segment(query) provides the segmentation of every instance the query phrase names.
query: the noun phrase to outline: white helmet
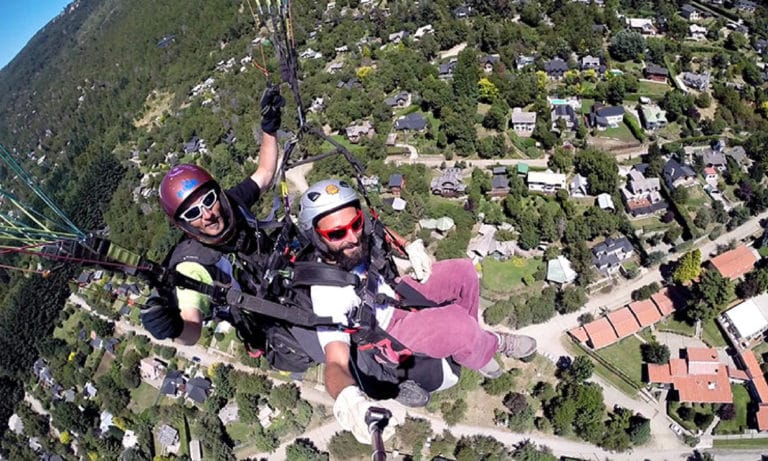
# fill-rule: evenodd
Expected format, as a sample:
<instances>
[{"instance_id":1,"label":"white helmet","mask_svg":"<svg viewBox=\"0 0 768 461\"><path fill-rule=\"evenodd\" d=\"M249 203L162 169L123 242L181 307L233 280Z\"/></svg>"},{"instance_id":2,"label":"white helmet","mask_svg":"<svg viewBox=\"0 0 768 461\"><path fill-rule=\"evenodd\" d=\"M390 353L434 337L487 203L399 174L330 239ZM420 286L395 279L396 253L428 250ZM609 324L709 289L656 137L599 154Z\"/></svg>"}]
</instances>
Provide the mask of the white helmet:
<instances>
[{"instance_id":1,"label":"white helmet","mask_svg":"<svg viewBox=\"0 0 768 461\"><path fill-rule=\"evenodd\" d=\"M307 189L301 197L298 218L298 225L301 232L306 236L311 237L314 233L314 228L319 220L323 217L337 210L352 205L360 208L360 201L356 191L350 184L343 180L333 179L329 179L315 183Z\"/></svg>"}]
</instances>

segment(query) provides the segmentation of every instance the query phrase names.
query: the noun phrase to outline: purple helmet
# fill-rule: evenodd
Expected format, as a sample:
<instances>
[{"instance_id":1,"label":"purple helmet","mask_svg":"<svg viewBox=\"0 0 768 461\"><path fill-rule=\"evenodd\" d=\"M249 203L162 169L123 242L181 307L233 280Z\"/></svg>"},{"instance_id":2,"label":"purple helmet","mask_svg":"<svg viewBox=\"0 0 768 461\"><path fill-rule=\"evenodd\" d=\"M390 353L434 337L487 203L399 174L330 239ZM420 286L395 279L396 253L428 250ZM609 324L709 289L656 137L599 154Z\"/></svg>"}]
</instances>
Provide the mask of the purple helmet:
<instances>
[{"instance_id":1,"label":"purple helmet","mask_svg":"<svg viewBox=\"0 0 768 461\"><path fill-rule=\"evenodd\" d=\"M232 208L226 195L212 176L205 170L198 166L190 164L182 164L174 167L164 176L159 189L159 198L162 209L172 222L190 236L204 243L215 245L227 242L234 235L235 218ZM221 205L222 218L225 222L224 230L215 236L204 235L187 222L178 217L179 213L192 204L187 200L201 188L216 189Z\"/></svg>"}]
</instances>

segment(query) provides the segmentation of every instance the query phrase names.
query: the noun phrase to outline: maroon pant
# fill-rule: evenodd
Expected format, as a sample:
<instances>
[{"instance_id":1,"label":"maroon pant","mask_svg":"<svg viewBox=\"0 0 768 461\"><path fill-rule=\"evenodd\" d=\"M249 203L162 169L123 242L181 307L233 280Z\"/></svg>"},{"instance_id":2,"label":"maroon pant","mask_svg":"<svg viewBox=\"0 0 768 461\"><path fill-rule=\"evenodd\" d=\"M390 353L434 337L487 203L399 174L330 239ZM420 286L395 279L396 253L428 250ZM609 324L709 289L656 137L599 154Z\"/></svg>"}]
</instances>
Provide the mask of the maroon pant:
<instances>
[{"instance_id":1,"label":"maroon pant","mask_svg":"<svg viewBox=\"0 0 768 461\"><path fill-rule=\"evenodd\" d=\"M403 281L415 289L431 301L439 304L453 299L452 303L440 307L409 311L397 309L386 331L412 351L436 358L452 357L457 362L464 367L477 370L489 362L497 350L498 340L495 334L482 329L478 323L479 291L479 282L474 265L467 259L455 259L436 262L432 267L432 274L424 285L409 277L404 277Z\"/></svg>"}]
</instances>

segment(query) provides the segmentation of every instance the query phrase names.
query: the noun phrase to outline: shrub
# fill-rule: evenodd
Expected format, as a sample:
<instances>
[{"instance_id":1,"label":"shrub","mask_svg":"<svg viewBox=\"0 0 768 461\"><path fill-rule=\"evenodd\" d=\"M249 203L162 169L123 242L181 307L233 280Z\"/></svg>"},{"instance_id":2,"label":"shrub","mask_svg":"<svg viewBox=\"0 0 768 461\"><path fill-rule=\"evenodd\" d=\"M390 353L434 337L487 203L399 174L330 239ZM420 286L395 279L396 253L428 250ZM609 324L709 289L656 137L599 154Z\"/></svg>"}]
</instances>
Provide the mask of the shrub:
<instances>
[{"instance_id":1,"label":"shrub","mask_svg":"<svg viewBox=\"0 0 768 461\"><path fill-rule=\"evenodd\" d=\"M645 138L645 135L643 131L635 117L627 113L625 113L623 121L627 125L630 130L632 134L638 141L643 142Z\"/></svg>"}]
</instances>

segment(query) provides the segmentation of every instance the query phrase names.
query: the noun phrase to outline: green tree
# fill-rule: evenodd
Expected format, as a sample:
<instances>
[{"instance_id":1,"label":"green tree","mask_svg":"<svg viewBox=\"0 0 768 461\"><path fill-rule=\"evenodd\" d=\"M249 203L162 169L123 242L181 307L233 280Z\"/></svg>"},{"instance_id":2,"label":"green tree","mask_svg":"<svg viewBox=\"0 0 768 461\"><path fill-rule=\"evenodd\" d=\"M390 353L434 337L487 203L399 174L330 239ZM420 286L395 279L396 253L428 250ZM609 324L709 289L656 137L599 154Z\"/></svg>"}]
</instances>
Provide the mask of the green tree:
<instances>
[{"instance_id":1,"label":"green tree","mask_svg":"<svg viewBox=\"0 0 768 461\"><path fill-rule=\"evenodd\" d=\"M461 399L458 399L452 402L447 401L442 403L440 408L445 422L450 426L457 424L462 420L466 413L468 406L465 400Z\"/></svg>"},{"instance_id":2,"label":"green tree","mask_svg":"<svg viewBox=\"0 0 768 461\"><path fill-rule=\"evenodd\" d=\"M723 307L734 298L734 285L731 280L722 276L718 271L712 270L707 270L701 275L699 283L695 285L695 297L718 310Z\"/></svg>"},{"instance_id":3,"label":"green tree","mask_svg":"<svg viewBox=\"0 0 768 461\"><path fill-rule=\"evenodd\" d=\"M607 193L612 194L616 189L618 182L618 167L614 158L607 153L594 149L587 149L576 155L575 161L576 171L588 179L590 194L595 195L602 193Z\"/></svg>"},{"instance_id":4,"label":"green tree","mask_svg":"<svg viewBox=\"0 0 768 461\"><path fill-rule=\"evenodd\" d=\"M299 438L286 447L286 459L289 461L329 461L329 454L321 451L317 448L311 440L304 438Z\"/></svg>"},{"instance_id":5,"label":"green tree","mask_svg":"<svg viewBox=\"0 0 768 461\"><path fill-rule=\"evenodd\" d=\"M698 277L701 273L701 252L699 249L695 249L685 254L677 261L673 275L673 280L677 283L686 283Z\"/></svg>"},{"instance_id":6,"label":"green tree","mask_svg":"<svg viewBox=\"0 0 768 461\"><path fill-rule=\"evenodd\" d=\"M645 40L639 32L632 31L625 29L618 32L611 40L609 47L609 51L612 57L620 61L625 61L635 59L645 48Z\"/></svg>"},{"instance_id":7,"label":"green tree","mask_svg":"<svg viewBox=\"0 0 768 461\"><path fill-rule=\"evenodd\" d=\"M521 461L556 461L558 458L552 454L551 449L545 446L539 446L535 443L527 439L515 446L515 450L513 452L513 459Z\"/></svg>"},{"instance_id":8,"label":"green tree","mask_svg":"<svg viewBox=\"0 0 768 461\"><path fill-rule=\"evenodd\" d=\"M477 102L479 93L478 84L480 77L480 71L477 62L477 51L471 47L467 47L459 53L453 80L453 93L458 98L467 100L469 104L473 105Z\"/></svg>"},{"instance_id":9,"label":"green tree","mask_svg":"<svg viewBox=\"0 0 768 461\"><path fill-rule=\"evenodd\" d=\"M507 426L514 432L523 432L531 429L533 425L533 419L535 412L524 394L514 392L506 395L503 400L503 404L509 412Z\"/></svg>"},{"instance_id":10,"label":"green tree","mask_svg":"<svg viewBox=\"0 0 768 461\"><path fill-rule=\"evenodd\" d=\"M427 438L431 437L433 432L429 421L424 419L408 416L402 424L396 427L395 435L403 447L410 447L414 448L423 446Z\"/></svg>"},{"instance_id":11,"label":"green tree","mask_svg":"<svg viewBox=\"0 0 768 461\"><path fill-rule=\"evenodd\" d=\"M578 356L573 361L571 365L567 370L567 376L575 382L583 382L590 378L594 369L594 365L588 356Z\"/></svg>"},{"instance_id":12,"label":"green tree","mask_svg":"<svg viewBox=\"0 0 768 461\"><path fill-rule=\"evenodd\" d=\"M670 353L669 349L666 345L655 342L641 344L641 349L643 360L650 363L659 364L664 364L669 362L670 357Z\"/></svg>"},{"instance_id":13,"label":"green tree","mask_svg":"<svg viewBox=\"0 0 768 461\"><path fill-rule=\"evenodd\" d=\"M557 309L559 313L564 314L574 312L580 309L586 303L587 299L586 294L583 288L576 286L566 286L560 293L560 299L557 305Z\"/></svg>"},{"instance_id":14,"label":"green tree","mask_svg":"<svg viewBox=\"0 0 768 461\"><path fill-rule=\"evenodd\" d=\"M516 377L519 373L514 370L508 370L499 377L495 379L485 379L482 386L486 393L493 395L501 395L507 392L515 386L516 381Z\"/></svg>"}]
</instances>

